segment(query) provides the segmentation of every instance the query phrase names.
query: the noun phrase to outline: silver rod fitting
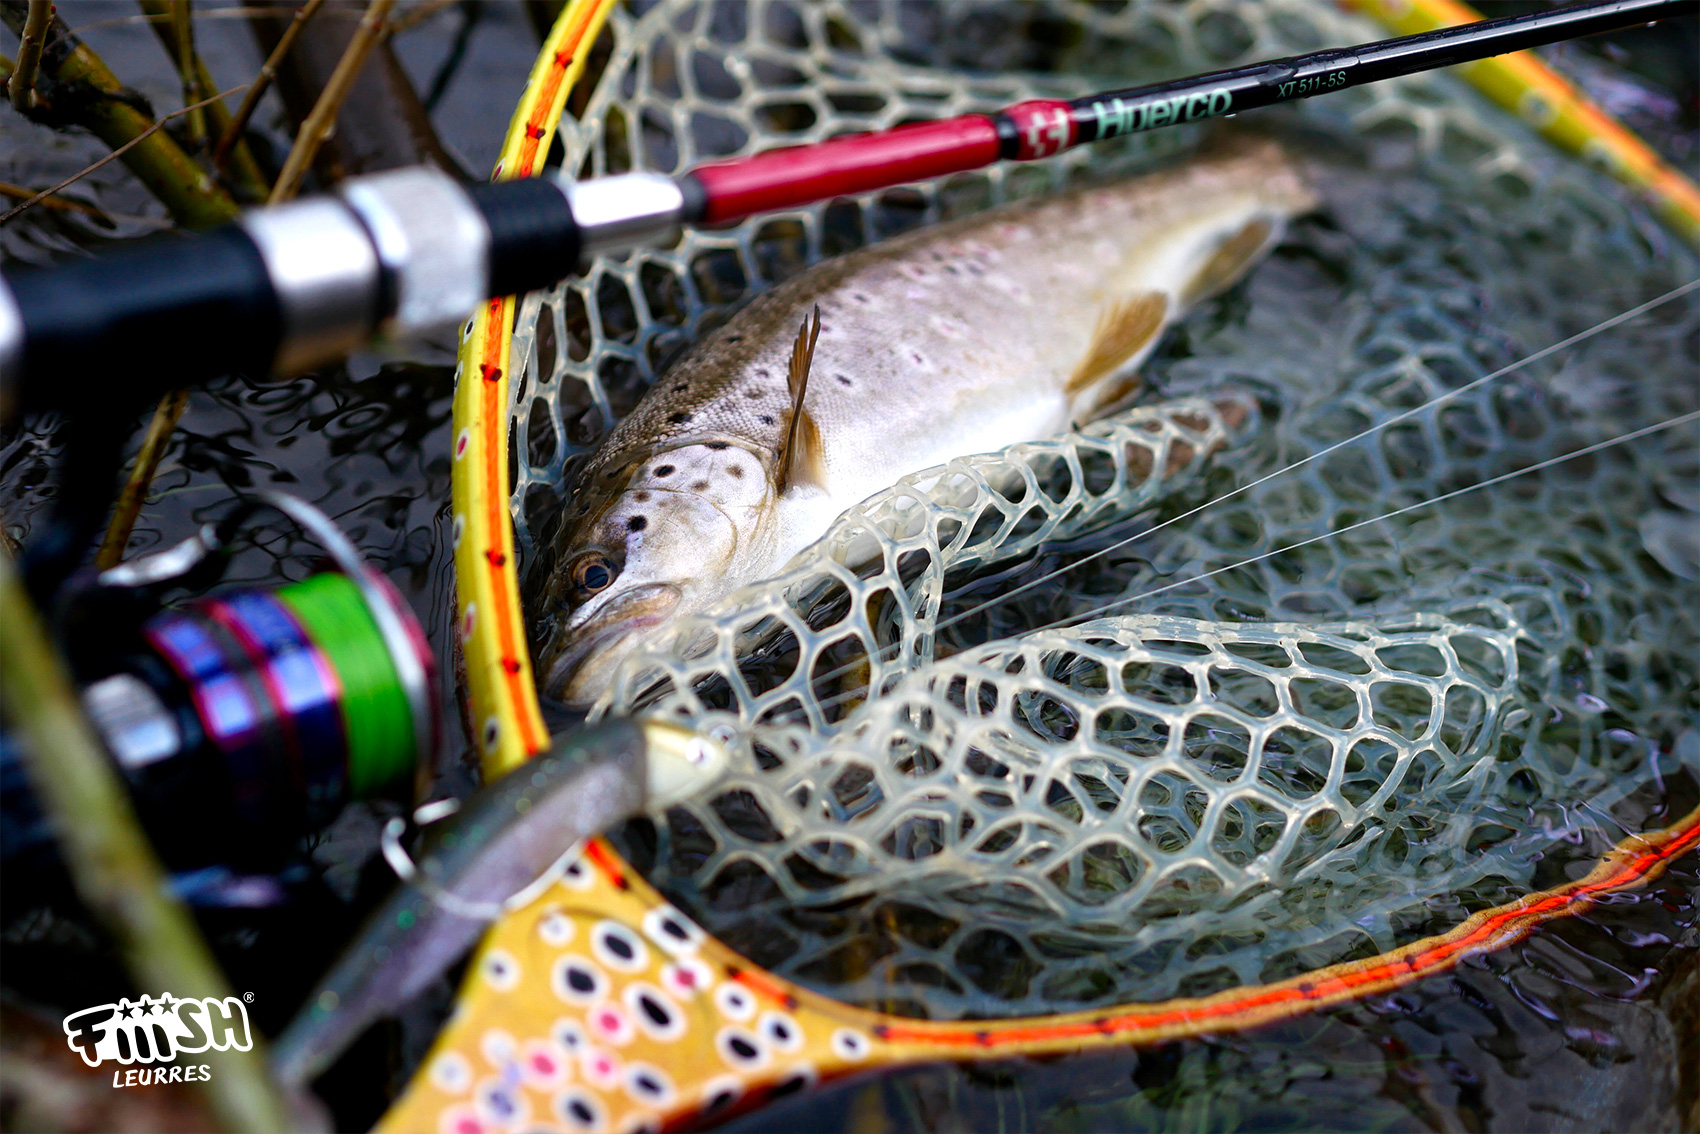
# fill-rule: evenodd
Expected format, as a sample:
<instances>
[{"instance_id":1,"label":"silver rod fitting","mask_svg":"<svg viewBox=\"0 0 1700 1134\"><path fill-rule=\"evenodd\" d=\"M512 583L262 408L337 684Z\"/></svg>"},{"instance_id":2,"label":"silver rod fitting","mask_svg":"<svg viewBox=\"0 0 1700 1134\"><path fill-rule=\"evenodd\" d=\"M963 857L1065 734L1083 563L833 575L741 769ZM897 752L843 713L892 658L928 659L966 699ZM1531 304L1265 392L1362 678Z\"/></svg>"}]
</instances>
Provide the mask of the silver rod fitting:
<instances>
[{"instance_id":1,"label":"silver rod fitting","mask_svg":"<svg viewBox=\"0 0 1700 1134\"><path fill-rule=\"evenodd\" d=\"M246 213L239 223L260 252L280 307L282 337L272 369L281 374L299 373L340 358L368 341L379 317L380 267L370 236L351 210L335 199L317 198Z\"/></svg>"},{"instance_id":2,"label":"silver rod fitting","mask_svg":"<svg viewBox=\"0 0 1700 1134\"><path fill-rule=\"evenodd\" d=\"M400 338L460 324L487 295L490 228L468 194L449 175L430 167L414 167L352 180L339 193L366 226L394 298L393 310L381 328L387 335Z\"/></svg>"},{"instance_id":3,"label":"silver rod fitting","mask_svg":"<svg viewBox=\"0 0 1700 1134\"><path fill-rule=\"evenodd\" d=\"M637 172L578 182L560 179L579 229L581 245L581 266L587 265L595 256L605 252L625 250L635 246L667 244L679 231L684 209L684 196L674 179L657 173Z\"/></svg>"}]
</instances>

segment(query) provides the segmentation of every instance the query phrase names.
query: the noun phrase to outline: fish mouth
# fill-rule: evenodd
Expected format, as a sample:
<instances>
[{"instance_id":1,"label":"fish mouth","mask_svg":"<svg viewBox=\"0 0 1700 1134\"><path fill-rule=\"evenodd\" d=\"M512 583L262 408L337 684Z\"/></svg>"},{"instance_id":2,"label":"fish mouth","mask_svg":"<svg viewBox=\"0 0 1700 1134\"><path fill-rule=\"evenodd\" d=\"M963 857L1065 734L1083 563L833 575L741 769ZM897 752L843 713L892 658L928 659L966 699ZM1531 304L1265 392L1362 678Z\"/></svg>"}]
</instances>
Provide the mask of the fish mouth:
<instances>
[{"instance_id":1,"label":"fish mouth","mask_svg":"<svg viewBox=\"0 0 1700 1134\"><path fill-rule=\"evenodd\" d=\"M610 688L616 665L641 642L641 632L667 621L681 600L680 587L664 583L638 585L614 597L581 624L566 628L566 642L547 664L545 686L551 697L573 708L588 708Z\"/></svg>"}]
</instances>

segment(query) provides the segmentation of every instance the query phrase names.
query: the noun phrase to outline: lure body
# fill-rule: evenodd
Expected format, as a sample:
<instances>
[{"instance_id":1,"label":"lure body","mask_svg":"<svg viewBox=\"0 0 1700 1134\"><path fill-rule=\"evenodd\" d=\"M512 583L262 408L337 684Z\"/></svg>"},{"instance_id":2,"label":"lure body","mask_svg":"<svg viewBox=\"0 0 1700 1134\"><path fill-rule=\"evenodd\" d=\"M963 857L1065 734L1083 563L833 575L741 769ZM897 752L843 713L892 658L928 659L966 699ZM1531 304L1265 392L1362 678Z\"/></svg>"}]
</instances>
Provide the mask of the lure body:
<instances>
[{"instance_id":1,"label":"lure body","mask_svg":"<svg viewBox=\"0 0 1700 1134\"><path fill-rule=\"evenodd\" d=\"M1134 373L1166 328L1198 300L1231 285L1278 241L1285 221L1315 203L1286 154L1270 141L1237 137L1216 152L1169 171L1019 204L910 234L824 263L768 292L703 341L656 385L592 456L570 494L547 594L551 622L539 652L545 692L572 705L588 706L608 688L615 667L640 641L742 585L775 573L845 509L905 475L961 456L1053 435L1124 404L1136 390ZM820 333L798 376L799 326L818 308Z\"/></svg>"},{"instance_id":2,"label":"lure body","mask_svg":"<svg viewBox=\"0 0 1700 1134\"><path fill-rule=\"evenodd\" d=\"M301 1086L323 1071L372 1021L407 1004L470 948L511 898L524 892L580 841L643 809L693 793L718 775L726 763L724 749L677 726L619 718L571 735L478 793L430 839L411 876L385 903L273 1046L272 1066L280 1082Z\"/></svg>"}]
</instances>

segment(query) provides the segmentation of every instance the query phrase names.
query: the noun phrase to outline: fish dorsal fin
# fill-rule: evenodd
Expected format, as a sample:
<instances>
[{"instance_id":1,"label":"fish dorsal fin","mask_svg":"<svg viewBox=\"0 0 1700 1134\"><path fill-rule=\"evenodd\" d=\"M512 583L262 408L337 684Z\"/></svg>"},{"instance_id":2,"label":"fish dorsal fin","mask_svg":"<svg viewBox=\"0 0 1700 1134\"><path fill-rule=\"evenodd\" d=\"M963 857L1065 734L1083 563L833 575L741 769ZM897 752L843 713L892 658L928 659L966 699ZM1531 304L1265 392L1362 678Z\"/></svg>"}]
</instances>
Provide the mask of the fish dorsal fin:
<instances>
[{"instance_id":1,"label":"fish dorsal fin","mask_svg":"<svg viewBox=\"0 0 1700 1134\"><path fill-rule=\"evenodd\" d=\"M1162 291L1148 291L1108 303L1101 312L1086 352L1068 380L1064 390L1071 397L1082 393L1107 376L1119 370L1155 341L1164 327L1169 310L1169 299Z\"/></svg>"},{"instance_id":2,"label":"fish dorsal fin","mask_svg":"<svg viewBox=\"0 0 1700 1134\"><path fill-rule=\"evenodd\" d=\"M1183 298L1185 305L1190 305L1226 289L1238 280L1260 257L1276 228L1269 219L1259 217L1250 221L1222 242L1187 285Z\"/></svg>"},{"instance_id":3,"label":"fish dorsal fin","mask_svg":"<svg viewBox=\"0 0 1700 1134\"><path fill-rule=\"evenodd\" d=\"M811 321L806 318L801 325L789 365L787 380L792 403L786 436L775 465L774 483L778 492L783 493L799 481L819 483L823 480L820 468L821 437L818 427L804 407L812 361L821 326L820 309L815 305Z\"/></svg>"}]
</instances>

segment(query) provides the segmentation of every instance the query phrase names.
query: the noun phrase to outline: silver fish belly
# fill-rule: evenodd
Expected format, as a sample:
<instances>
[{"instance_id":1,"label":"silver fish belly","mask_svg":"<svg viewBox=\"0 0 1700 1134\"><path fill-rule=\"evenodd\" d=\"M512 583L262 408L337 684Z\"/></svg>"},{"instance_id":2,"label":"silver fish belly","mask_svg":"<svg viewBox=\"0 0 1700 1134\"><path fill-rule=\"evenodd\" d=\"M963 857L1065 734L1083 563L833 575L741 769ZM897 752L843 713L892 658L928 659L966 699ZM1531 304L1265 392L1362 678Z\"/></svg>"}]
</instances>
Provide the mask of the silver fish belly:
<instances>
[{"instance_id":1,"label":"silver fish belly","mask_svg":"<svg viewBox=\"0 0 1700 1134\"><path fill-rule=\"evenodd\" d=\"M1180 168L1011 206L919 231L821 264L766 293L695 347L602 442L569 493L546 594L546 636L536 650L546 695L584 707L606 692L616 667L639 643L740 586L773 574L847 508L905 475L961 456L1053 435L1125 403L1136 390L1135 372L1165 330L1194 303L1234 283L1278 241L1286 221L1316 204L1298 172L1277 144L1239 137ZM807 351L798 330L818 308L818 338Z\"/></svg>"}]
</instances>

